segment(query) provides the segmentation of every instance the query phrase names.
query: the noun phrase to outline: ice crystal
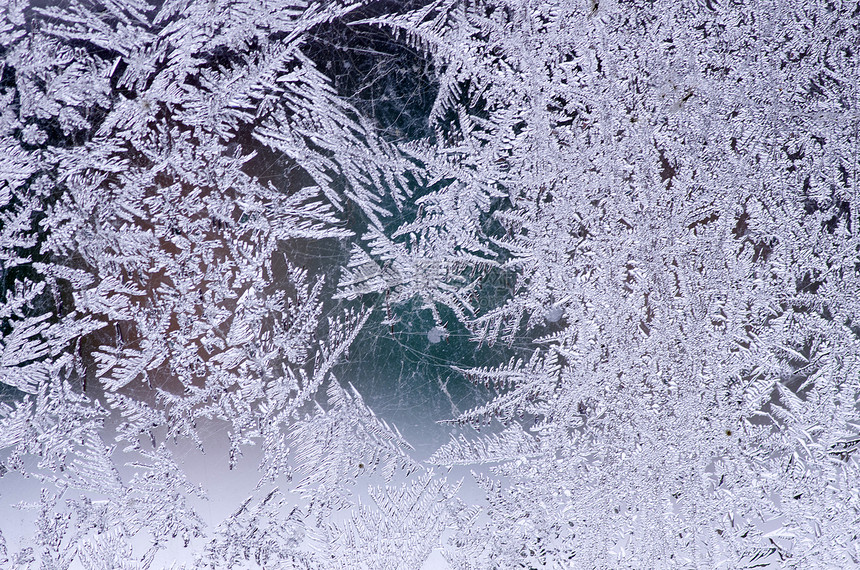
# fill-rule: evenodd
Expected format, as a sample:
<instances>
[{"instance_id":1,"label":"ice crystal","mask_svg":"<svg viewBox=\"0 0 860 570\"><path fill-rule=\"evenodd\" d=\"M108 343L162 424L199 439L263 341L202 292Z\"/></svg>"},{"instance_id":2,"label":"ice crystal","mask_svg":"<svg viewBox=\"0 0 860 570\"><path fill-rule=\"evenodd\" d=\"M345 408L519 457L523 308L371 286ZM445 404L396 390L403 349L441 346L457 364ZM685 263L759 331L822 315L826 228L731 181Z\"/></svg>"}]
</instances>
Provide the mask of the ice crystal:
<instances>
[{"instance_id":1,"label":"ice crystal","mask_svg":"<svg viewBox=\"0 0 860 570\"><path fill-rule=\"evenodd\" d=\"M593 1L329 0L73 0L53 3L12 0L0 7L0 563L11 568L452 568L848 568L860 565L860 263L858 178L860 9L842 2Z\"/></svg>"}]
</instances>

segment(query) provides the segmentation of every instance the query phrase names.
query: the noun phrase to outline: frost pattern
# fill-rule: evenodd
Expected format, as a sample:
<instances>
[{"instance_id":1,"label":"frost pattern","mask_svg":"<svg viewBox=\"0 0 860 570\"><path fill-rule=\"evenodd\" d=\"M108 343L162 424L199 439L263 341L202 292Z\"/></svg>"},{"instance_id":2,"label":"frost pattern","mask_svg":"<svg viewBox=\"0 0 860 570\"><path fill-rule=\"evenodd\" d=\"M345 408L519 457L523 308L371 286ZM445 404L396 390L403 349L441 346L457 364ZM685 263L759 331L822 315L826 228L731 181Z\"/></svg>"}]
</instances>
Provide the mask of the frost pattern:
<instances>
[{"instance_id":1,"label":"frost pattern","mask_svg":"<svg viewBox=\"0 0 860 570\"><path fill-rule=\"evenodd\" d=\"M832 2L600 1L412 1L76 0L50 5L13 0L0 7L0 464L2 508L32 525L22 533L0 524L0 565L12 568L453 568L451 569L860 567L860 412L860 264L858 174L860 9ZM405 349L442 365L489 396L462 414L442 378L434 379L451 403L450 440L425 460L391 420L377 415L350 377L350 352L372 334L404 338ZM194 479L197 462L253 472L248 497L213 521L214 496ZM472 351L478 364L440 356L452 344Z\"/></svg>"}]
</instances>

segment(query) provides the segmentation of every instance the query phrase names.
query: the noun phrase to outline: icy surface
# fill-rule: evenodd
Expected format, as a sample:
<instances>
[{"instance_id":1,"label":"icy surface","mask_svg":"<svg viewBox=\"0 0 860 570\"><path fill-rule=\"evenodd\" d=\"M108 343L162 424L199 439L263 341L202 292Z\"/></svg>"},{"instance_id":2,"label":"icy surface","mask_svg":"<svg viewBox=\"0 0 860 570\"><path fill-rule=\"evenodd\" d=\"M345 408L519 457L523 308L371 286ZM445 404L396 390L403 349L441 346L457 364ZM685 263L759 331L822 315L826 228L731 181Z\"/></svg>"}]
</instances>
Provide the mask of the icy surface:
<instances>
[{"instance_id":1,"label":"icy surface","mask_svg":"<svg viewBox=\"0 0 860 570\"><path fill-rule=\"evenodd\" d=\"M860 566L860 412L859 68L860 12L851 2L468 1L142 0L9 1L0 14L0 569L281 568L285 569L848 568Z\"/></svg>"}]
</instances>

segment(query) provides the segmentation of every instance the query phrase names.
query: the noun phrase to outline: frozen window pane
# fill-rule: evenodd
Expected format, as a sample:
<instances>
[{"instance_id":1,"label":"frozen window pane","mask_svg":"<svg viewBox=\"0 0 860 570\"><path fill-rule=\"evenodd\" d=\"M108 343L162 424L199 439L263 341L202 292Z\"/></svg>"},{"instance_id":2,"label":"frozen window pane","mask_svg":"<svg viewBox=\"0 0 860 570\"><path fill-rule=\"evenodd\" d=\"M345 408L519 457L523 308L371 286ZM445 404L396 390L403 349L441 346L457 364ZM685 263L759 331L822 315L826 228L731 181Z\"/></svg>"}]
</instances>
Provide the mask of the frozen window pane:
<instances>
[{"instance_id":1,"label":"frozen window pane","mask_svg":"<svg viewBox=\"0 0 860 570\"><path fill-rule=\"evenodd\" d=\"M855 567L857 559L860 340L857 66L860 14L850 3L600 2L207 0L46 2L13 0L0 7L0 517L0 567L22 568L398 568Z\"/></svg>"}]
</instances>

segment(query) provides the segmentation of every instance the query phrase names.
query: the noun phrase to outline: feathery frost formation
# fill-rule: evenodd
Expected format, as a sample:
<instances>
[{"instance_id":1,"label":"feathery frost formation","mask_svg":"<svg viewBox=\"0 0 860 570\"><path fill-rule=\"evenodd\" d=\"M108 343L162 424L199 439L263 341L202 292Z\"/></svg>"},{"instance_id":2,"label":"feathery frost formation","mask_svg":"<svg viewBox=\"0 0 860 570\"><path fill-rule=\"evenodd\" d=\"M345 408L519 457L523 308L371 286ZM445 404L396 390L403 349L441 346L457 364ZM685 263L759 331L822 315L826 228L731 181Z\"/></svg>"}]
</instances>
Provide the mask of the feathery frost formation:
<instances>
[{"instance_id":1,"label":"feathery frost formation","mask_svg":"<svg viewBox=\"0 0 860 570\"><path fill-rule=\"evenodd\" d=\"M20 569L209 568L369 569L648 568L860 568L860 227L858 181L860 10L850 2L576 0L305 1L301 0L74 0L52 3L9 0L0 9L0 496L4 517L0 529L0 567ZM401 332L412 310L434 323L412 335L412 350L441 351L452 341L490 358L445 361L446 370L488 394L475 408L443 418L451 439L425 460L389 419L375 414L343 366L364 336ZM255 474L246 500L227 505L223 521L208 506L224 501L195 479L191 463L207 462Z\"/></svg>"}]
</instances>

